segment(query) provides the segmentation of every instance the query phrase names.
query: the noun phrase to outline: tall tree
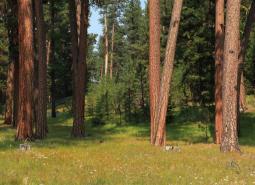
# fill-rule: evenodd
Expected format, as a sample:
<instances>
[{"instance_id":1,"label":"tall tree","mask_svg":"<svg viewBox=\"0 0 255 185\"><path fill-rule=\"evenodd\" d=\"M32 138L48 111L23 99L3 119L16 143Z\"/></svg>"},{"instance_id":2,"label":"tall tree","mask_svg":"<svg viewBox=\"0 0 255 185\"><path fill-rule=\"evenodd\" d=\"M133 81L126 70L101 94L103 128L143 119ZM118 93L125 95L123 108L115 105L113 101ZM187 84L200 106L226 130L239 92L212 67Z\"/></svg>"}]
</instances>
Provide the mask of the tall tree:
<instances>
[{"instance_id":1,"label":"tall tree","mask_svg":"<svg viewBox=\"0 0 255 185\"><path fill-rule=\"evenodd\" d=\"M24 140L31 139L33 135L32 130L32 114L33 112L32 107L33 99L31 95L33 94L33 29L32 8L32 4L31 0L18 0L18 6L19 42L19 106L18 117L16 137L17 140Z\"/></svg>"},{"instance_id":2,"label":"tall tree","mask_svg":"<svg viewBox=\"0 0 255 185\"><path fill-rule=\"evenodd\" d=\"M105 45L105 69L104 67L105 71L105 76L107 76L108 72L109 55L109 47L108 32L108 23L107 12L108 8L106 7L104 14L104 29Z\"/></svg>"},{"instance_id":3,"label":"tall tree","mask_svg":"<svg viewBox=\"0 0 255 185\"><path fill-rule=\"evenodd\" d=\"M222 143L221 142L222 128L222 80L223 70L224 40L224 9L225 3L224 5L224 0L216 0L216 4L215 25L215 74L215 143L218 144Z\"/></svg>"},{"instance_id":4,"label":"tall tree","mask_svg":"<svg viewBox=\"0 0 255 185\"><path fill-rule=\"evenodd\" d=\"M159 95L160 83L160 1L156 0L150 0L149 3L149 19L150 31L149 58L149 85L150 101L150 105L151 137L151 143L154 144L154 140L156 131L155 119L156 103L157 100Z\"/></svg>"},{"instance_id":5,"label":"tall tree","mask_svg":"<svg viewBox=\"0 0 255 185\"><path fill-rule=\"evenodd\" d=\"M72 45L73 75L73 84L74 89L73 90L73 111L74 117L72 133L72 137L83 137L85 134L84 121L84 117L85 95L84 97L85 89L85 64L86 60L87 40L88 17L88 0L81 0L80 22L77 25L77 10L75 1L69 0L70 17L72 41ZM77 31L78 29L79 27L79 31Z\"/></svg>"},{"instance_id":6,"label":"tall tree","mask_svg":"<svg viewBox=\"0 0 255 185\"><path fill-rule=\"evenodd\" d=\"M37 30L38 52L38 107L35 109L37 110L36 117L35 130L35 134L37 138L42 139L46 136L47 128L47 74L46 53L46 39L44 19L43 11L43 7L42 0L36 0L34 1L35 5L35 11Z\"/></svg>"},{"instance_id":7,"label":"tall tree","mask_svg":"<svg viewBox=\"0 0 255 185\"><path fill-rule=\"evenodd\" d=\"M171 82L173 71L175 55L177 38L178 34L179 27L183 2L183 0L175 0L174 2L172 14L169 29L167 45L165 57L165 61L161 80L160 91L157 101L155 114L154 121L156 124L156 134L154 139L155 141L155 145L158 146L164 146L165 144L165 138L166 120L166 116L168 104L169 94L171 86L170 84Z\"/></svg>"},{"instance_id":8,"label":"tall tree","mask_svg":"<svg viewBox=\"0 0 255 185\"><path fill-rule=\"evenodd\" d=\"M237 81L239 62L239 52L240 44L239 46L240 32L240 8L241 0L228 0L227 2L226 25L224 45L224 57L223 72L224 70L223 77L223 125L221 147L220 146L221 151L225 152L232 151L239 151L238 139L237 132L238 110L238 92Z\"/></svg>"}]
</instances>

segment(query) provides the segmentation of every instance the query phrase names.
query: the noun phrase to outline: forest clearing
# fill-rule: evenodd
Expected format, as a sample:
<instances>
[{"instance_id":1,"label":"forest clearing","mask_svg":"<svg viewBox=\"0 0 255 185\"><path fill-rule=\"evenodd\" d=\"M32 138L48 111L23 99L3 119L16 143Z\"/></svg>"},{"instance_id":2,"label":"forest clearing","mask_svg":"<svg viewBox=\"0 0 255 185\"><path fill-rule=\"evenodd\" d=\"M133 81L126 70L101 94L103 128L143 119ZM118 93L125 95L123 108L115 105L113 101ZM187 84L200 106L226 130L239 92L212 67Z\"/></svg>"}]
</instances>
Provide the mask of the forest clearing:
<instances>
[{"instance_id":1,"label":"forest clearing","mask_svg":"<svg viewBox=\"0 0 255 185\"><path fill-rule=\"evenodd\" d=\"M0 185L19 184L57 185L70 184L101 185L105 184L120 185L185 185L189 184L216 185L224 184L255 185L255 28L255 1L250 0L67 0L0 0Z\"/></svg>"}]
</instances>

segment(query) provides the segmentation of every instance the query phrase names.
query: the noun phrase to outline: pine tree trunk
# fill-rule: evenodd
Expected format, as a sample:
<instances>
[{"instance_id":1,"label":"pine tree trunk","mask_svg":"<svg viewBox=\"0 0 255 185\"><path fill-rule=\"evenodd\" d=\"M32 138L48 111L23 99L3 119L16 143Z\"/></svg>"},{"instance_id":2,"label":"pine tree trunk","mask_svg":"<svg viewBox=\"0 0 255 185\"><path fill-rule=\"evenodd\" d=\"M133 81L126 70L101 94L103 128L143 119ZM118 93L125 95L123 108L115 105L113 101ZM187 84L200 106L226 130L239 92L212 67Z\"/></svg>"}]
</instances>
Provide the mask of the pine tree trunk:
<instances>
[{"instance_id":1,"label":"pine tree trunk","mask_svg":"<svg viewBox=\"0 0 255 185\"><path fill-rule=\"evenodd\" d=\"M19 63L18 38L19 40L18 31L18 23L17 19L18 15L18 7L17 0L11 0L7 1L7 6L9 10L7 13L7 18L8 16L7 23L9 46L8 48L9 52L9 60L10 64L9 69L11 69L13 74L9 73L7 78L11 77L13 78L12 83L14 84L9 84L8 82L12 80L7 79L8 83L7 88L7 92L9 92L7 96L8 105L9 107L6 109L8 115L6 115L6 123L7 123L12 119L12 126L16 127L17 123L18 105L18 91L19 67ZM10 114L12 111L12 118L11 118L10 119ZM10 101L12 101L12 106L10 107ZM12 97L9 97L10 94L12 94ZM12 100L10 99L8 98L12 98ZM11 110L9 109L11 108L13 109ZM10 89L13 88L13 90ZM7 111L8 108L9 110Z\"/></svg>"},{"instance_id":2,"label":"pine tree trunk","mask_svg":"<svg viewBox=\"0 0 255 185\"><path fill-rule=\"evenodd\" d=\"M13 124L13 109L14 87L14 65L13 61L10 61L8 68L7 77L7 81L6 98L6 102L5 113L4 124L10 125Z\"/></svg>"},{"instance_id":3,"label":"pine tree trunk","mask_svg":"<svg viewBox=\"0 0 255 185\"><path fill-rule=\"evenodd\" d=\"M245 26L244 31L242 38L240 47L239 62L240 64L239 69L238 84L240 84L240 91L238 95L239 98L240 96L240 107L239 109L245 110L246 105L245 94L245 88L243 70L243 66L245 61L245 57L247 49L250 36L255 20L255 1L252 1L252 2L248 15Z\"/></svg>"},{"instance_id":4,"label":"pine tree trunk","mask_svg":"<svg viewBox=\"0 0 255 185\"><path fill-rule=\"evenodd\" d=\"M72 37L72 48L73 70L73 88L74 86L73 95L73 109L74 119L72 133L72 137L84 137L85 135L84 121L85 95L84 96L85 90L85 65L86 61L87 41L88 16L88 0L81 0L81 12L76 11L80 9L75 5L75 2L70 0L69 2L70 14L71 31ZM78 24L78 20L80 20ZM79 17L79 19L76 18Z\"/></svg>"},{"instance_id":5,"label":"pine tree trunk","mask_svg":"<svg viewBox=\"0 0 255 185\"><path fill-rule=\"evenodd\" d=\"M44 23L43 8L42 0L36 0L35 3L35 10L37 29L38 51L38 92L37 103L38 107L35 109L37 110L36 117L35 130L35 134L38 139L42 139L46 137L47 127L47 74L46 53L46 38L45 31L44 27L45 27Z\"/></svg>"},{"instance_id":6,"label":"pine tree trunk","mask_svg":"<svg viewBox=\"0 0 255 185\"><path fill-rule=\"evenodd\" d=\"M104 18L104 28L105 44L105 75L106 77L108 73L108 69L109 55L109 47L108 34L108 30L107 15L107 9L106 7Z\"/></svg>"},{"instance_id":7,"label":"pine tree trunk","mask_svg":"<svg viewBox=\"0 0 255 185\"><path fill-rule=\"evenodd\" d=\"M33 112L32 108L33 100L33 96L31 96L33 93L33 28L32 9L32 5L31 0L18 0L18 9L19 31L19 88L19 106L18 117L16 137L17 140L24 140L31 139L33 135L32 128L32 124Z\"/></svg>"},{"instance_id":8,"label":"pine tree trunk","mask_svg":"<svg viewBox=\"0 0 255 185\"><path fill-rule=\"evenodd\" d=\"M238 110L238 92L237 81L239 61L238 57L239 53L240 25L240 4L241 4L240 0L232 0L227 2L226 27L225 35L224 48L223 81L223 124L222 137L221 148L220 146L222 152L236 151L240 151L239 149L237 132Z\"/></svg>"},{"instance_id":9,"label":"pine tree trunk","mask_svg":"<svg viewBox=\"0 0 255 185\"><path fill-rule=\"evenodd\" d=\"M156 132L155 143L156 146L164 146L165 144L165 140L166 120L166 116L168 104L169 94L171 86L171 82L174 64L175 53L176 49L176 45L179 27L183 2L183 0L175 0L174 2L171 19L167 44L165 59L161 81L159 99L158 97L156 108L155 117L154 119L157 126Z\"/></svg>"},{"instance_id":10,"label":"pine tree trunk","mask_svg":"<svg viewBox=\"0 0 255 185\"><path fill-rule=\"evenodd\" d=\"M50 54L50 59L51 69L50 73L51 85L50 89L51 105L51 117L54 118L56 117L56 93L55 70L54 64L55 62L55 57L54 52L55 48L55 44L53 36L55 25L55 9L54 0L52 0L50 1L51 5L51 37L50 35L51 42L50 47L51 45Z\"/></svg>"},{"instance_id":11,"label":"pine tree trunk","mask_svg":"<svg viewBox=\"0 0 255 185\"><path fill-rule=\"evenodd\" d=\"M222 129L222 83L223 67L224 47L224 0L216 0L216 10L215 31L215 40L216 38L215 45L215 143L220 145L221 141Z\"/></svg>"},{"instance_id":12,"label":"pine tree trunk","mask_svg":"<svg viewBox=\"0 0 255 185\"><path fill-rule=\"evenodd\" d=\"M157 0L150 0L149 3L149 25L150 29L149 33L150 37L149 52L149 82L150 110L150 114L151 140L151 144L154 144L155 132L155 122L154 122L156 107L156 101L158 98L160 86L160 2Z\"/></svg>"},{"instance_id":13,"label":"pine tree trunk","mask_svg":"<svg viewBox=\"0 0 255 185\"><path fill-rule=\"evenodd\" d=\"M112 27L112 33L111 48L111 53L110 68L110 79L114 78L113 77L113 65L114 51L114 44L115 30L115 25L113 22Z\"/></svg>"}]
</instances>

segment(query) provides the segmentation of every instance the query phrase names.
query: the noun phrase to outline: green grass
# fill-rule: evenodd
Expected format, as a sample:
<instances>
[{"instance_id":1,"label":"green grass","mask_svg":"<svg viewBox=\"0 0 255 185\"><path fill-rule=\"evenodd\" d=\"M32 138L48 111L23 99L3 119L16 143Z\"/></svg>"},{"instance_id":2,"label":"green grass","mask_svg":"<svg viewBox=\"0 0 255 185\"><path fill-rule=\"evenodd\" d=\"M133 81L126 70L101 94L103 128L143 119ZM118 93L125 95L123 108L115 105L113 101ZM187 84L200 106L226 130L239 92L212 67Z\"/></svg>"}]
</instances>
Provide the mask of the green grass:
<instances>
[{"instance_id":1,"label":"green grass","mask_svg":"<svg viewBox=\"0 0 255 185\"><path fill-rule=\"evenodd\" d=\"M154 147L149 144L149 124L124 124L120 126L113 123L109 123L103 126L92 127L90 123L86 124L87 137L83 139L71 139L70 134L72 119L67 113L60 113L56 119L49 119L49 134L46 140L42 141L37 141L30 143L32 147L30 151L23 152L19 150L19 143L14 142L14 137L15 131L7 126L0 125L0 184L8 184L19 185L17 184L70 185L80 184L89 185L167 185L174 184L179 185L198 184L207 185L226 184L249 185L255 184L255 112L248 112L242 115L241 121L242 129L240 140L242 155L233 153L227 154L220 153L219 146L213 144L213 129L212 124L200 122L201 110L189 107L184 110L176 110L172 121L167 127L168 144L177 145L181 148L181 152L167 152L160 148ZM206 137L206 124L208 126L207 133L208 139Z\"/></svg>"}]
</instances>

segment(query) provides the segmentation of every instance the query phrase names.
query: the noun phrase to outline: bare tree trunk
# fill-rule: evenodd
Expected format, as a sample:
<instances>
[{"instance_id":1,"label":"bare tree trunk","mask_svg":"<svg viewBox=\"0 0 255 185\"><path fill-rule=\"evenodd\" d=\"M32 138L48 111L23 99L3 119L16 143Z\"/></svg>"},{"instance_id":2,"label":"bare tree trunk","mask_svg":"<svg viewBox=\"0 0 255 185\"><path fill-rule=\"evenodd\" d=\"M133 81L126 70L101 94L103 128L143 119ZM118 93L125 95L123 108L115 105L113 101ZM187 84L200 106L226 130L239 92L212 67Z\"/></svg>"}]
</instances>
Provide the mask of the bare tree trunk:
<instances>
[{"instance_id":1,"label":"bare tree trunk","mask_svg":"<svg viewBox=\"0 0 255 185\"><path fill-rule=\"evenodd\" d=\"M42 0L36 0L35 3L35 11L37 28L38 52L38 96L37 103L38 107L36 109L37 111L36 115L35 134L38 139L42 139L46 137L47 127L47 74L46 53L46 37L44 28L44 24L43 7Z\"/></svg>"},{"instance_id":2,"label":"bare tree trunk","mask_svg":"<svg viewBox=\"0 0 255 185\"><path fill-rule=\"evenodd\" d=\"M165 56L165 60L162 77L161 80L160 92L159 97L157 101L155 117L154 119L157 126L156 132L155 143L156 146L164 146L165 142L166 116L168 104L169 94L171 86L171 82L174 64L175 53L176 49L176 45L179 27L183 2L183 0L175 0L174 2L171 19L169 30L166 52Z\"/></svg>"},{"instance_id":3,"label":"bare tree trunk","mask_svg":"<svg viewBox=\"0 0 255 185\"><path fill-rule=\"evenodd\" d=\"M18 103L18 86L19 72L18 74L19 68L19 59L18 42L19 38L18 31L18 23L17 19L18 13L18 7L17 0L10 0L8 1L7 2L7 9L6 13L8 18L7 19L7 25L9 44L8 50L9 50L9 64L7 80L7 92L6 96L7 100L6 107L5 121L6 125L11 123L13 127L16 127L17 123Z\"/></svg>"},{"instance_id":4,"label":"bare tree trunk","mask_svg":"<svg viewBox=\"0 0 255 185\"><path fill-rule=\"evenodd\" d=\"M104 16L104 28L105 44L105 75L106 77L108 73L108 69L109 55L109 47L108 34L108 30L107 15L107 8L106 8Z\"/></svg>"},{"instance_id":5,"label":"bare tree trunk","mask_svg":"<svg viewBox=\"0 0 255 185\"><path fill-rule=\"evenodd\" d=\"M74 85L73 106L74 119L72 132L72 136L77 137L81 137L85 136L84 119L85 94L85 64L86 60L87 40L88 15L88 0L81 0L81 13L78 12L79 8L77 8L74 1L69 0L70 16L71 29L72 37L72 46L73 68L73 76L74 82L73 80ZM77 16L78 18L80 13L79 23L77 23ZM79 30L78 32L78 28L80 28Z\"/></svg>"},{"instance_id":6,"label":"bare tree trunk","mask_svg":"<svg viewBox=\"0 0 255 185\"><path fill-rule=\"evenodd\" d=\"M227 2L226 27L225 35L224 48L223 83L223 127L221 147L220 148L222 152L235 151L240 151L238 143L237 129L238 113L238 82L237 78L238 74L239 59L238 57L239 53L240 27L240 8L241 0L232 0Z\"/></svg>"},{"instance_id":7,"label":"bare tree trunk","mask_svg":"<svg viewBox=\"0 0 255 185\"><path fill-rule=\"evenodd\" d=\"M112 79L113 75L113 65L114 51L114 45L115 31L115 25L113 22L112 27L112 34L111 49L111 53L110 68L110 79Z\"/></svg>"},{"instance_id":8,"label":"bare tree trunk","mask_svg":"<svg viewBox=\"0 0 255 185\"><path fill-rule=\"evenodd\" d=\"M16 137L17 140L24 140L31 139L33 135L32 128L32 121L33 115L32 117L33 109L32 111L33 98L32 93L33 95L33 28L32 9L32 5L31 0L18 0L18 9L19 31L19 71L19 106L18 119Z\"/></svg>"},{"instance_id":9,"label":"bare tree trunk","mask_svg":"<svg viewBox=\"0 0 255 185\"><path fill-rule=\"evenodd\" d=\"M50 35L51 42L50 47L51 45L50 54L50 59L51 69L50 73L51 85L50 89L51 105L51 115L54 119L56 116L56 93L55 70L54 64L55 62L55 57L54 52L55 48L55 44L53 36L55 25L55 9L54 0L52 0L50 1L51 5L51 37Z\"/></svg>"},{"instance_id":10,"label":"bare tree trunk","mask_svg":"<svg viewBox=\"0 0 255 185\"><path fill-rule=\"evenodd\" d=\"M7 80L6 97L6 102L5 113L4 124L10 125L13 124L13 109L14 87L14 61L10 61L8 68L7 76Z\"/></svg>"},{"instance_id":11,"label":"bare tree trunk","mask_svg":"<svg viewBox=\"0 0 255 185\"><path fill-rule=\"evenodd\" d=\"M150 41L149 48L150 46L149 57L149 83L150 105L150 114L151 140L151 144L154 144L155 132L156 132L155 127L156 126L154 121L156 108L156 101L158 98L160 86L160 2L157 0L150 0L149 3L149 17L150 23L149 21L150 33Z\"/></svg>"},{"instance_id":12,"label":"bare tree trunk","mask_svg":"<svg viewBox=\"0 0 255 185\"><path fill-rule=\"evenodd\" d=\"M222 129L222 83L223 67L224 47L224 0L216 0L216 7L215 34L215 40L216 38L215 45L215 143L220 145L221 141Z\"/></svg>"},{"instance_id":13,"label":"bare tree trunk","mask_svg":"<svg viewBox=\"0 0 255 185\"><path fill-rule=\"evenodd\" d=\"M248 15L245 26L244 31L242 38L240 47L239 62L240 62L239 71L238 84L240 84L240 91L238 96L240 96L240 108L244 110L245 110L246 105L245 96L245 89L243 71L243 66L245 61L245 57L249 41L251 30L252 32L253 25L255 21L255 1L252 1L252 2Z\"/></svg>"}]
</instances>

